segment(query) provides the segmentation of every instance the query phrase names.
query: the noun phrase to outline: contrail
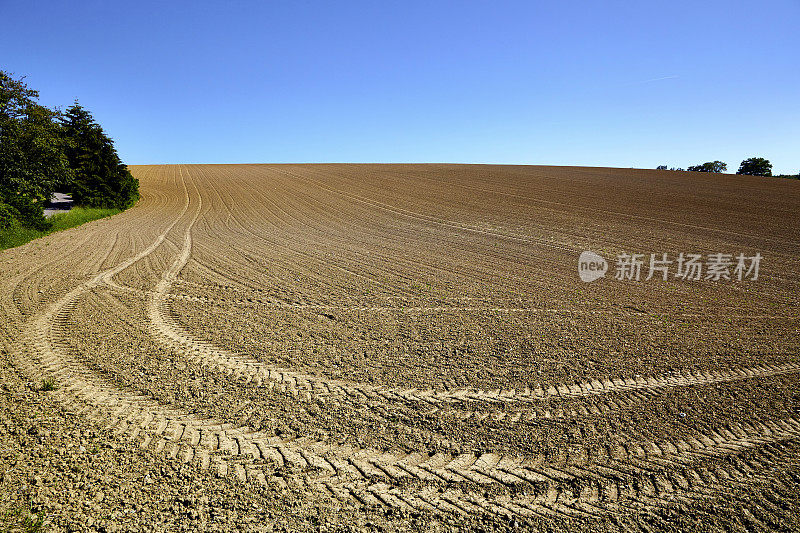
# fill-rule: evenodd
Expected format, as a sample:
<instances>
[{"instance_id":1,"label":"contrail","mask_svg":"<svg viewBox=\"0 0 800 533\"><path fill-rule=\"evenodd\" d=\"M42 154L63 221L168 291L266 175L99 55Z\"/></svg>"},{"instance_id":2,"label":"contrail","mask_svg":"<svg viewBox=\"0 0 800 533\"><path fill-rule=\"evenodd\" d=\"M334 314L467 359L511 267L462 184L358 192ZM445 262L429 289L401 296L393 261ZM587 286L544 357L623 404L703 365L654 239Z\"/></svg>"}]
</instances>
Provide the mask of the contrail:
<instances>
[{"instance_id":1,"label":"contrail","mask_svg":"<svg viewBox=\"0 0 800 533\"><path fill-rule=\"evenodd\" d=\"M659 78L650 79L639 82L640 83L647 83L659 81L663 80L679 78L679 76L677 75L669 75L671 76L657 77Z\"/></svg>"}]
</instances>

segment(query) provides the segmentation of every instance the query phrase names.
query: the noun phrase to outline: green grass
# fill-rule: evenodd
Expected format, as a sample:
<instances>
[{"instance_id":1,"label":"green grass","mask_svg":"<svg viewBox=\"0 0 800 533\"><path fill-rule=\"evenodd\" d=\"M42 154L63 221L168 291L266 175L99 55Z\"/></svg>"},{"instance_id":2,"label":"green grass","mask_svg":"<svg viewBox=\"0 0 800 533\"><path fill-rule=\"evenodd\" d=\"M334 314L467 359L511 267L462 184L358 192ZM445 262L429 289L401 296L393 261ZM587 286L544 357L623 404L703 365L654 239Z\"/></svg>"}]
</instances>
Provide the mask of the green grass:
<instances>
[{"instance_id":1,"label":"green grass","mask_svg":"<svg viewBox=\"0 0 800 533\"><path fill-rule=\"evenodd\" d=\"M55 382L52 378L44 378L41 385L39 390L47 392L56 390L57 386Z\"/></svg>"},{"instance_id":2,"label":"green grass","mask_svg":"<svg viewBox=\"0 0 800 533\"><path fill-rule=\"evenodd\" d=\"M14 226L0 231L0 250L6 249L22 245L34 239L42 237L51 233L75 227L90 221L108 217L120 213L120 209L80 208L73 208L69 212L56 214L49 219L50 223L50 228L43 231L33 229L20 226Z\"/></svg>"},{"instance_id":3,"label":"green grass","mask_svg":"<svg viewBox=\"0 0 800 533\"><path fill-rule=\"evenodd\" d=\"M37 533L43 531L45 517L42 512L37 513L33 513L28 505L16 507L12 509L0 512L0 531L10 532L31 533Z\"/></svg>"}]
</instances>

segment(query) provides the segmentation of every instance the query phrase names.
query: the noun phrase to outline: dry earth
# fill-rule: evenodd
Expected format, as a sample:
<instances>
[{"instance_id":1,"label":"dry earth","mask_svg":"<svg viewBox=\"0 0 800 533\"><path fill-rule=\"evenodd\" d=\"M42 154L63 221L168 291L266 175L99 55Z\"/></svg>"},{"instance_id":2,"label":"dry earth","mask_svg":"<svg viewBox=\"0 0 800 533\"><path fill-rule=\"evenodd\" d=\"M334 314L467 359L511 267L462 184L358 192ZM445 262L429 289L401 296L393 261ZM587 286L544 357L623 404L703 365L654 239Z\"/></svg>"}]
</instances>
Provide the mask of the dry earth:
<instances>
[{"instance_id":1,"label":"dry earth","mask_svg":"<svg viewBox=\"0 0 800 533\"><path fill-rule=\"evenodd\" d=\"M134 166L143 197L134 209L0 253L0 527L22 529L38 514L46 530L136 530L531 530L556 531L791 530L800 528L800 349L798 341L800 287L800 184L788 180L675 172L595 168L432 165ZM585 249L612 259L619 253L760 253L763 257L758 280L618 281L612 275L589 284L579 281L576 258Z\"/></svg>"}]
</instances>

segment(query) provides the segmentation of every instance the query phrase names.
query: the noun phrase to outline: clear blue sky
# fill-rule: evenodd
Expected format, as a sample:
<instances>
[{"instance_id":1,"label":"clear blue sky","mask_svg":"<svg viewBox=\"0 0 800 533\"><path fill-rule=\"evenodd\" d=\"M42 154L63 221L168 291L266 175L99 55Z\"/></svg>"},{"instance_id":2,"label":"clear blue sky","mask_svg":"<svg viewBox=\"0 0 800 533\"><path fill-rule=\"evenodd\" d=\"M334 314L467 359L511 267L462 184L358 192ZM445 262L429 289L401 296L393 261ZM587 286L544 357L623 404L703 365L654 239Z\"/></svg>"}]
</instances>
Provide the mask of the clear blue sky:
<instances>
[{"instance_id":1,"label":"clear blue sky","mask_svg":"<svg viewBox=\"0 0 800 533\"><path fill-rule=\"evenodd\" d=\"M522 2L383 2L222 1L148 2L0 0L4 28L0 36L0 67L22 77L41 94L42 104L67 106L77 97L114 139L126 163L213 162L467 162L654 167L660 163L685 166L719 158L734 172L744 157L766 156L780 173L800 171L800 1Z\"/></svg>"}]
</instances>

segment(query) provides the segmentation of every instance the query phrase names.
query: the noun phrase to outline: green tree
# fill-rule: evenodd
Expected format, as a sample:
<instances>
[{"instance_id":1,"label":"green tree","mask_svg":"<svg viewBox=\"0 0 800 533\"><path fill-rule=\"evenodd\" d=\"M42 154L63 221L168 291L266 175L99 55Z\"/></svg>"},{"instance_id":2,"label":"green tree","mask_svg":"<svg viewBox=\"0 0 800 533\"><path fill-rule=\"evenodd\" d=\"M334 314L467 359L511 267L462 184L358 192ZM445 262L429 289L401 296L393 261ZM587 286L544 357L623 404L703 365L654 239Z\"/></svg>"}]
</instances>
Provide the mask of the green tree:
<instances>
[{"instance_id":1,"label":"green tree","mask_svg":"<svg viewBox=\"0 0 800 533\"><path fill-rule=\"evenodd\" d=\"M125 209L133 204L138 197L138 182L131 174L126 165L122 163L111 140L87 110L75 102L63 115L62 120L64 136L68 143L66 151L70 165L74 170L74 177L71 190L73 199L78 206Z\"/></svg>"},{"instance_id":2,"label":"green tree","mask_svg":"<svg viewBox=\"0 0 800 533\"><path fill-rule=\"evenodd\" d=\"M725 172L727 169L726 163L717 160L712 162L706 162L702 164L688 167L688 171L698 172L719 173Z\"/></svg>"},{"instance_id":3,"label":"green tree","mask_svg":"<svg viewBox=\"0 0 800 533\"><path fill-rule=\"evenodd\" d=\"M59 113L37 104L38 92L27 87L22 79L15 79L8 72L0 71L0 214L0 223L7 226L18 220L25 225L41 229L48 225L42 213L45 203L50 200L54 191L70 183L72 174L65 152L65 142L58 119Z\"/></svg>"},{"instance_id":4,"label":"green tree","mask_svg":"<svg viewBox=\"0 0 800 533\"><path fill-rule=\"evenodd\" d=\"M758 157L753 157L743 160L741 163L737 174L744 175L767 176L772 176L772 165L767 159Z\"/></svg>"}]
</instances>

